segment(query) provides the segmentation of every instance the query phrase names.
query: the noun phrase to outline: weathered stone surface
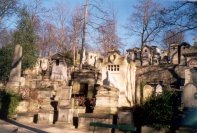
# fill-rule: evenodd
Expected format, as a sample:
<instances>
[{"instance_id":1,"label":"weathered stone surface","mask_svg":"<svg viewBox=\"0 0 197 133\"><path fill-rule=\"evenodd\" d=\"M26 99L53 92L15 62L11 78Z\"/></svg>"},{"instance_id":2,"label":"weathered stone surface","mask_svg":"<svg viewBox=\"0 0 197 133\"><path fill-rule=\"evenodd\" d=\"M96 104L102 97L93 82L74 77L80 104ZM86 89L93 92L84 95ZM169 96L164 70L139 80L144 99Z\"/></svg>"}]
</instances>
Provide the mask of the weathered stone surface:
<instances>
[{"instance_id":1,"label":"weathered stone surface","mask_svg":"<svg viewBox=\"0 0 197 133\"><path fill-rule=\"evenodd\" d=\"M61 61L60 63L60 60L58 65L57 61L54 61L53 64L52 69L51 80L67 80L68 76L67 78L67 66L65 62Z\"/></svg>"},{"instance_id":2,"label":"weathered stone surface","mask_svg":"<svg viewBox=\"0 0 197 133\"><path fill-rule=\"evenodd\" d=\"M185 79L185 69L187 69L187 67L185 66L166 65L160 65L158 66L152 66L142 67L138 67L136 73L136 81L144 81L152 83L158 83L159 81L163 81L163 84L168 84L173 83L177 81L177 78L172 74L176 73L179 78Z\"/></svg>"},{"instance_id":3,"label":"weathered stone surface","mask_svg":"<svg viewBox=\"0 0 197 133\"><path fill-rule=\"evenodd\" d=\"M50 110L41 110L38 114L38 123L49 124L53 124L53 120L54 112Z\"/></svg>"},{"instance_id":4,"label":"weathered stone surface","mask_svg":"<svg viewBox=\"0 0 197 133\"><path fill-rule=\"evenodd\" d=\"M119 93L118 89L113 87L107 86L101 86L97 88L98 92L97 90L96 100L96 104L94 109L94 113L112 113L112 114L117 112L118 102L118 97L119 99L118 93Z\"/></svg>"},{"instance_id":5,"label":"weathered stone surface","mask_svg":"<svg viewBox=\"0 0 197 133\"><path fill-rule=\"evenodd\" d=\"M94 110L93 113L101 113L112 114L116 114L117 112L117 107L100 107L96 106L95 108L94 106Z\"/></svg>"},{"instance_id":6,"label":"weathered stone surface","mask_svg":"<svg viewBox=\"0 0 197 133\"><path fill-rule=\"evenodd\" d=\"M34 115L34 113L30 113L26 112L27 113L19 113L17 116L17 120L16 118L17 122L28 123L33 123Z\"/></svg>"},{"instance_id":7,"label":"weathered stone surface","mask_svg":"<svg viewBox=\"0 0 197 133\"><path fill-rule=\"evenodd\" d=\"M71 99L72 90L70 89L63 89L59 90L56 92L56 96L60 97L58 98L62 100L63 99Z\"/></svg>"},{"instance_id":8,"label":"weathered stone surface","mask_svg":"<svg viewBox=\"0 0 197 133\"><path fill-rule=\"evenodd\" d=\"M39 90L38 93L38 98L46 98L50 99L50 98L52 95L52 91L46 90Z\"/></svg>"},{"instance_id":9,"label":"weathered stone surface","mask_svg":"<svg viewBox=\"0 0 197 133\"><path fill-rule=\"evenodd\" d=\"M39 107L38 100L34 100L32 99L29 101L28 112L38 112L39 111Z\"/></svg>"},{"instance_id":10,"label":"weathered stone surface","mask_svg":"<svg viewBox=\"0 0 197 133\"><path fill-rule=\"evenodd\" d=\"M194 95L196 92L197 94L197 90L196 86L193 85L195 84L190 83L186 85L185 85L183 89L182 96L182 102L184 107L197 107L197 100L195 100Z\"/></svg>"},{"instance_id":11,"label":"weathered stone surface","mask_svg":"<svg viewBox=\"0 0 197 133\"><path fill-rule=\"evenodd\" d=\"M40 109L43 110L53 110L53 107L51 105L51 101L48 99L43 99L41 103L40 104Z\"/></svg>"},{"instance_id":12,"label":"weathered stone surface","mask_svg":"<svg viewBox=\"0 0 197 133\"><path fill-rule=\"evenodd\" d=\"M137 104L140 104L141 95L140 84L138 84L136 90L136 100Z\"/></svg>"},{"instance_id":13,"label":"weathered stone surface","mask_svg":"<svg viewBox=\"0 0 197 133\"><path fill-rule=\"evenodd\" d=\"M57 104L61 107L70 107L71 106L70 99L66 99L62 100L59 100L59 104Z\"/></svg>"},{"instance_id":14,"label":"weathered stone surface","mask_svg":"<svg viewBox=\"0 0 197 133\"><path fill-rule=\"evenodd\" d=\"M9 82L7 83L6 88L8 88L10 90L18 93L19 89L18 91L20 85L21 71L22 54L22 48L21 46L17 44L15 47L14 56L12 64L12 67L9 78Z\"/></svg>"},{"instance_id":15,"label":"weathered stone surface","mask_svg":"<svg viewBox=\"0 0 197 133\"><path fill-rule=\"evenodd\" d=\"M145 100L152 96L154 89L149 85L145 85L143 89L143 100Z\"/></svg>"},{"instance_id":16,"label":"weathered stone surface","mask_svg":"<svg viewBox=\"0 0 197 133\"><path fill-rule=\"evenodd\" d=\"M23 100L25 101L20 101L18 107L17 105L16 112L19 113L23 113L28 111L29 101L27 101Z\"/></svg>"},{"instance_id":17,"label":"weathered stone surface","mask_svg":"<svg viewBox=\"0 0 197 133\"><path fill-rule=\"evenodd\" d=\"M23 87L25 86L25 79L26 78L22 77L20 79L20 86Z\"/></svg>"},{"instance_id":18,"label":"weathered stone surface","mask_svg":"<svg viewBox=\"0 0 197 133\"><path fill-rule=\"evenodd\" d=\"M59 111L58 117L58 121L61 122L72 123L73 119L73 109L69 108L59 108L58 112Z\"/></svg>"},{"instance_id":19,"label":"weathered stone surface","mask_svg":"<svg viewBox=\"0 0 197 133\"><path fill-rule=\"evenodd\" d=\"M117 97L104 97L98 96L100 97L96 97L96 106L103 107L117 107L118 100Z\"/></svg>"},{"instance_id":20,"label":"weathered stone surface","mask_svg":"<svg viewBox=\"0 0 197 133\"><path fill-rule=\"evenodd\" d=\"M132 124L133 120L132 122L133 118L132 113L131 111L119 111L118 114L118 124Z\"/></svg>"},{"instance_id":21,"label":"weathered stone surface","mask_svg":"<svg viewBox=\"0 0 197 133\"><path fill-rule=\"evenodd\" d=\"M185 72L185 85L189 83L191 83L191 73L190 69L186 69Z\"/></svg>"}]
</instances>

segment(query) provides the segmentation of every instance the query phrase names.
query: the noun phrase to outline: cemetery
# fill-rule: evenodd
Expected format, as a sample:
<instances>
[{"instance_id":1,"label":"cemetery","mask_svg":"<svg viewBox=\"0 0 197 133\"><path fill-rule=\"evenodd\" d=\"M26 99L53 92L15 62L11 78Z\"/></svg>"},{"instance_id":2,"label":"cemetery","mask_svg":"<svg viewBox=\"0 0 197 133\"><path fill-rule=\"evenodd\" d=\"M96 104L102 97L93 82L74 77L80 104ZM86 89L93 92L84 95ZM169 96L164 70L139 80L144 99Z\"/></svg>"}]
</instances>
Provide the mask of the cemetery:
<instances>
[{"instance_id":1,"label":"cemetery","mask_svg":"<svg viewBox=\"0 0 197 133\"><path fill-rule=\"evenodd\" d=\"M172 1L172 0L161 1L151 0L126 0L123 2L120 0L61 0L50 1L44 0L0 0L0 113L0 133L104 133L197 133L197 18L197 2L193 0Z\"/></svg>"},{"instance_id":2,"label":"cemetery","mask_svg":"<svg viewBox=\"0 0 197 133\"><path fill-rule=\"evenodd\" d=\"M82 70L68 66L65 61L66 57L59 53L47 58L38 58L36 65L32 68L26 69L21 75L22 51L21 45L16 45L9 80L6 85L1 87L2 91L12 92L20 97L20 99L16 107L16 112L9 117L14 118L17 122L26 123L31 123L72 127L79 129L86 129L92 131L107 132L116 131L130 131L153 132L153 129L158 130L165 129L164 132L167 130L182 131L186 130L194 131L193 127L197 121L191 120L191 113L195 113L197 108L196 91L196 86L197 64L196 53L185 53L172 58L176 63L155 64L143 66L137 66L130 53L124 56L120 55L119 51L111 51L104 57L97 55L93 58L89 57L88 52ZM186 56L186 62L181 65L178 61L182 55ZM156 111L160 114L146 114L152 111ZM182 112L186 116L181 115ZM155 119L148 117L155 117ZM148 59L143 61L147 62ZM165 128L169 126L171 128Z\"/></svg>"}]
</instances>

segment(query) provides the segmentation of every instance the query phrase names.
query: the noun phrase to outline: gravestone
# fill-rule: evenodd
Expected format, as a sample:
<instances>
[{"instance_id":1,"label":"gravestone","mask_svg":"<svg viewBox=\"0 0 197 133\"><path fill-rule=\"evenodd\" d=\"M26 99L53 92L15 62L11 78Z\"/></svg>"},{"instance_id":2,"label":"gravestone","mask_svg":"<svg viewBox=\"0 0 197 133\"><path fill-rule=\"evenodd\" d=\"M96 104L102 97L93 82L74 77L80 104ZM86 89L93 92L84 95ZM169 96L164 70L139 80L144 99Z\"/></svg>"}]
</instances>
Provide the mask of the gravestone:
<instances>
[{"instance_id":1,"label":"gravestone","mask_svg":"<svg viewBox=\"0 0 197 133\"><path fill-rule=\"evenodd\" d=\"M52 69L51 80L67 80L68 79L67 74L67 66L65 62L61 61L62 62L53 62Z\"/></svg>"},{"instance_id":2,"label":"gravestone","mask_svg":"<svg viewBox=\"0 0 197 133\"><path fill-rule=\"evenodd\" d=\"M143 99L144 101L148 99L148 98L152 96L153 92L153 87L152 87L149 85L145 85L143 89Z\"/></svg>"},{"instance_id":3,"label":"gravestone","mask_svg":"<svg viewBox=\"0 0 197 133\"><path fill-rule=\"evenodd\" d=\"M191 68L191 74L192 72L191 76L192 82L196 87L197 85L197 68L193 68L192 70Z\"/></svg>"},{"instance_id":4,"label":"gravestone","mask_svg":"<svg viewBox=\"0 0 197 133\"><path fill-rule=\"evenodd\" d=\"M191 83L190 83L186 85L185 85L183 89L182 98L183 107L197 107L197 100L195 100L194 96L197 92L196 88L197 89L195 85Z\"/></svg>"},{"instance_id":5,"label":"gravestone","mask_svg":"<svg viewBox=\"0 0 197 133\"><path fill-rule=\"evenodd\" d=\"M133 115L131 110L120 110L118 113L118 124L131 124L133 121Z\"/></svg>"},{"instance_id":6,"label":"gravestone","mask_svg":"<svg viewBox=\"0 0 197 133\"><path fill-rule=\"evenodd\" d=\"M41 70L46 71L48 68L48 59L43 58L43 59L40 60L40 64Z\"/></svg>"},{"instance_id":7,"label":"gravestone","mask_svg":"<svg viewBox=\"0 0 197 133\"><path fill-rule=\"evenodd\" d=\"M12 67L9 78L9 82L7 83L6 88L10 90L10 91L14 91L14 92L18 93L20 84L21 72L22 55L22 48L18 43L15 47L14 56L12 64Z\"/></svg>"},{"instance_id":8,"label":"gravestone","mask_svg":"<svg viewBox=\"0 0 197 133\"><path fill-rule=\"evenodd\" d=\"M155 92L156 97L157 96L161 94L162 94L163 90L162 91L162 87L159 83L156 87Z\"/></svg>"}]
</instances>

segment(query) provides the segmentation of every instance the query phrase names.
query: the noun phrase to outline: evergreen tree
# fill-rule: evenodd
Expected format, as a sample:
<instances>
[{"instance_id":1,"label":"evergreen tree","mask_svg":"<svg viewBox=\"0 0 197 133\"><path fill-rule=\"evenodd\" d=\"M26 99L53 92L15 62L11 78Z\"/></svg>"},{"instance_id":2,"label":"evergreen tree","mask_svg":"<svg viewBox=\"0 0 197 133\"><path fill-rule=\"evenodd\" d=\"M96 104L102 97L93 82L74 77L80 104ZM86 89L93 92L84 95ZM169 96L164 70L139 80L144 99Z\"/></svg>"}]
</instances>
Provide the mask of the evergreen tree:
<instances>
[{"instance_id":1,"label":"evergreen tree","mask_svg":"<svg viewBox=\"0 0 197 133\"><path fill-rule=\"evenodd\" d=\"M13 58L14 49L14 45L7 45L3 46L0 50L0 81L4 81L3 82L7 81L11 70L11 66Z\"/></svg>"},{"instance_id":2,"label":"evergreen tree","mask_svg":"<svg viewBox=\"0 0 197 133\"><path fill-rule=\"evenodd\" d=\"M36 35L35 30L31 16L26 9L27 8L22 8L19 14L20 20L19 18L19 22L17 28L13 35L13 42L16 46L16 44L20 44L22 47L23 58L22 61L22 70L25 70L27 68L32 67L35 63L37 59L37 55L38 55L36 44L35 44L37 36Z\"/></svg>"}]
</instances>

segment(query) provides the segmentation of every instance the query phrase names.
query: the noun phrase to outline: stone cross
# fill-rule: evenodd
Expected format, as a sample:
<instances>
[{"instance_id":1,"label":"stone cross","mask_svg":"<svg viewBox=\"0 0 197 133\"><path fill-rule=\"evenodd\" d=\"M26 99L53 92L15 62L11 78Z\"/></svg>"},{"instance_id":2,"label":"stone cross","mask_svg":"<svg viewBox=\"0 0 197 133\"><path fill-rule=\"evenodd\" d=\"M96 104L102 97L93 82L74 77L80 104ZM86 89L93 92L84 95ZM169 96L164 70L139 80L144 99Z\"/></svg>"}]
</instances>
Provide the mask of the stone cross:
<instances>
[{"instance_id":1,"label":"stone cross","mask_svg":"<svg viewBox=\"0 0 197 133\"><path fill-rule=\"evenodd\" d=\"M11 73L10 71L9 81L6 86L6 88L12 91L17 92L18 92L20 84L21 72L22 55L22 48L18 43L15 47L14 55L13 59Z\"/></svg>"}]
</instances>

